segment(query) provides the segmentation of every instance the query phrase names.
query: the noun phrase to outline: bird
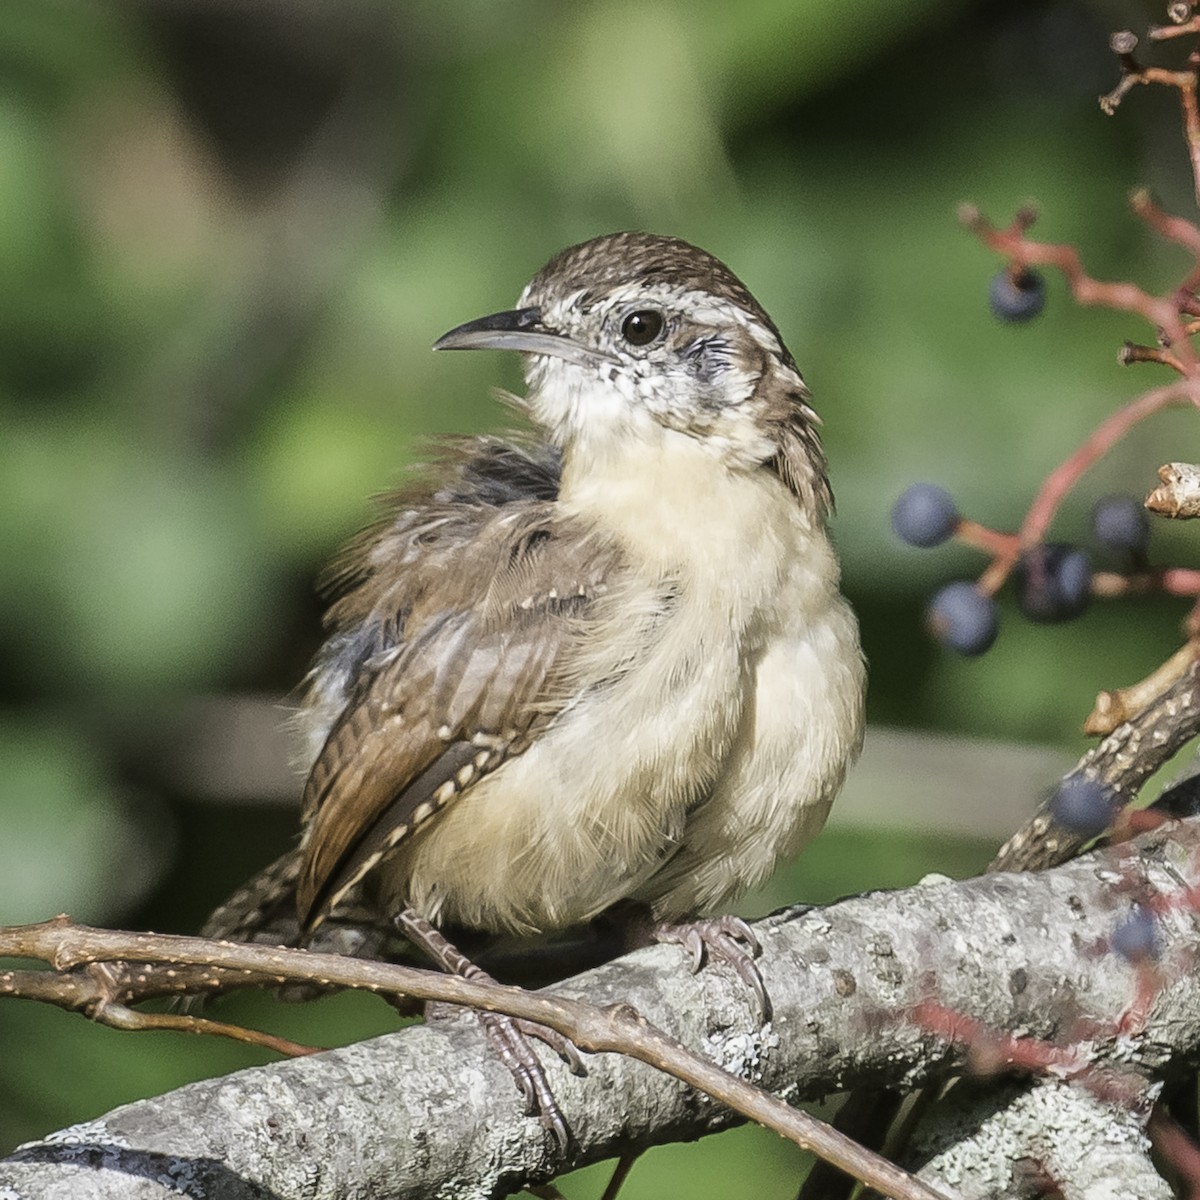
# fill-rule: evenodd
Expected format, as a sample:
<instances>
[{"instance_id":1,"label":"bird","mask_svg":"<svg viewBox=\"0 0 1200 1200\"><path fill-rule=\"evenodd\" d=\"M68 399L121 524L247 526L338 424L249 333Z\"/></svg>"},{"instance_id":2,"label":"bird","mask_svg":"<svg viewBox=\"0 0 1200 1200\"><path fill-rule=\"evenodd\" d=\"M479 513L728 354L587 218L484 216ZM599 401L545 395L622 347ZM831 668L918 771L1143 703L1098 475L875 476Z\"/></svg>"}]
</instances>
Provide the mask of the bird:
<instances>
[{"instance_id":1,"label":"bird","mask_svg":"<svg viewBox=\"0 0 1200 1200\"><path fill-rule=\"evenodd\" d=\"M524 360L525 397L510 397L534 432L449 440L424 472L386 500L380 519L352 540L321 577L326 633L296 718L304 777L300 842L211 916L204 933L246 941L284 937L303 944L335 930L348 953L377 953L382 929L414 939L446 970L483 974L445 938L450 928L497 936L549 934L633 910L665 938L722 952L753 982L752 934L719 913L817 835L863 739L865 663L828 528L834 501L811 395L773 320L724 262L679 238L621 231L563 249L529 281L514 308L470 321L436 339L434 350L517 350ZM563 1126L522 1026L493 1016L489 1029L530 1104L562 1140Z\"/></svg>"}]
</instances>

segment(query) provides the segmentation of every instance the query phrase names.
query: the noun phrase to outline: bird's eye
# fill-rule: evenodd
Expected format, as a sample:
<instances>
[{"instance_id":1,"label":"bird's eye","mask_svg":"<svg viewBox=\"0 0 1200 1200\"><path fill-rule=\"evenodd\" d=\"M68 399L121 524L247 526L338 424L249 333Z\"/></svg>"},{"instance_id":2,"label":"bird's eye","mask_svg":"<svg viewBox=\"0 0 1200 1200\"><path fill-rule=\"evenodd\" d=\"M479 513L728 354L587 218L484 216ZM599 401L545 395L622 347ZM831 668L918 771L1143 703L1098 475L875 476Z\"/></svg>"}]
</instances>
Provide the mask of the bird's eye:
<instances>
[{"instance_id":1,"label":"bird's eye","mask_svg":"<svg viewBox=\"0 0 1200 1200\"><path fill-rule=\"evenodd\" d=\"M626 317L621 327L621 334L626 341L635 346L645 346L655 340L663 330L664 320L662 313L655 310L639 310Z\"/></svg>"}]
</instances>

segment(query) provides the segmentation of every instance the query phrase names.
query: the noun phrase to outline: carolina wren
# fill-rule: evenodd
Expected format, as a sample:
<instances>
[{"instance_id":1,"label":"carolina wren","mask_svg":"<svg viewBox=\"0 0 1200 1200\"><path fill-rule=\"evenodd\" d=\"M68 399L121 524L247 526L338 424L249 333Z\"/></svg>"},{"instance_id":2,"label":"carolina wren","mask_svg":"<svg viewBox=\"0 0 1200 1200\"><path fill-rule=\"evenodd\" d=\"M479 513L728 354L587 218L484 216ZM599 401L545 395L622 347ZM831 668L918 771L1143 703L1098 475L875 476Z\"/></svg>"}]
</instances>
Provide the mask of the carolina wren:
<instances>
[{"instance_id":1,"label":"carolina wren","mask_svg":"<svg viewBox=\"0 0 1200 1200\"><path fill-rule=\"evenodd\" d=\"M664 923L709 913L757 882L816 835L862 739L865 672L853 614L839 591L839 567L826 530L832 499L810 394L770 317L725 265L685 241L639 233L617 233L568 248L550 261L525 288L515 309L468 322L441 337L433 348L521 350L528 393L522 404L545 442L476 438L455 443L428 478L391 498L386 517L357 537L323 576L328 638L311 673L298 723L306 748L301 845L212 916L208 933L253 939L285 895L306 938L329 917L362 906L381 916L496 933L545 933L588 921L621 902L634 902Z\"/></svg>"}]
</instances>

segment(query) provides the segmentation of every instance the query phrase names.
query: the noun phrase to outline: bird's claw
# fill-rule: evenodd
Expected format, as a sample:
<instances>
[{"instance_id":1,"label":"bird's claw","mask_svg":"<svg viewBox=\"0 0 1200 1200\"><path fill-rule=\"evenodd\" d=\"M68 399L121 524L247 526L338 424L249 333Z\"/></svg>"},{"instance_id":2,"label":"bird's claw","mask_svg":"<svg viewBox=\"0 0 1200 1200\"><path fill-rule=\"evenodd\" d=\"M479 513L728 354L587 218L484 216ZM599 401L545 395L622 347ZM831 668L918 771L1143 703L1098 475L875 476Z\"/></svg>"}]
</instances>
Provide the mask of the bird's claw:
<instances>
[{"instance_id":1,"label":"bird's claw","mask_svg":"<svg viewBox=\"0 0 1200 1200\"><path fill-rule=\"evenodd\" d=\"M575 1074L586 1074L577 1048L565 1037L543 1026L497 1013L481 1012L479 1017L489 1040L512 1075L524 1098L526 1115L537 1115L545 1128L550 1132L563 1156L568 1154L572 1144L572 1134L550 1086L543 1066L530 1040L534 1037L556 1051Z\"/></svg>"},{"instance_id":2,"label":"bird's claw","mask_svg":"<svg viewBox=\"0 0 1200 1200\"><path fill-rule=\"evenodd\" d=\"M516 1019L515 1024L517 1029L527 1037L535 1038L554 1051L567 1066L573 1075L583 1078L588 1074L579 1050L569 1038L550 1028L524 1019Z\"/></svg>"},{"instance_id":3,"label":"bird's claw","mask_svg":"<svg viewBox=\"0 0 1200 1200\"><path fill-rule=\"evenodd\" d=\"M566 1036L542 1025L494 1012L476 1011L489 1040L510 1072L523 1097L527 1115L539 1115L543 1125L553 1135L561 1153L567 1155L572 1145L572 1135L552 1091L543 1066L530 1040L536 1038L555 1051L575 1075L587 1074L578 1049ZM454 947L428 920L412 909L404 909L392 919L398 929L450 973L475 982L496 985L496 981ZM425 1006L427 1020L454 1006L432 1003Z\"/></svg>"},{"instance_id":4,"label":"bird's claw","mask_svg":"<svg viewBox=\"0 0 1200 1200\"><path fill-rule=\"evenodd\" d=\"M763 1024L771 1019L771 1005L761 973L755 961L761 951L760 943L750 926L740 917L727 914L683 924L660 926L653 934L656 941L681 945L690 955L692 973L698 972L707 960L717 959L732 967L755 996Z\"/></svg>"}]
</instances>

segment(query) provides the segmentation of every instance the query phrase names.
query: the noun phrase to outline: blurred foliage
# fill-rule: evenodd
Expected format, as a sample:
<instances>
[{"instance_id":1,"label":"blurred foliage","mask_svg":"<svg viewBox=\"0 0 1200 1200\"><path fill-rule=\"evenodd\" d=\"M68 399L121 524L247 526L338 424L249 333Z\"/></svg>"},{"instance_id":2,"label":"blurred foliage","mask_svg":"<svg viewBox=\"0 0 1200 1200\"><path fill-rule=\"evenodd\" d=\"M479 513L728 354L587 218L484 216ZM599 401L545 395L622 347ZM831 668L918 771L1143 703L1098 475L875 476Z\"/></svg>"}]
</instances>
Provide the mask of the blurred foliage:
<instances>
[{"instance_id":1,"label":"blurred foliage","mask_svg":"<svg viewBox=\"0 0 1200 1200\"><path fill-rule=\"evenodd\" d=\"M519 387L517 364L493 355L431 356L428 344L452 324L509 305L528 276L562 245L624 226L678 233L729 261L778 321L817 396L839 501L837 534L872 665L871 717L893 723L1082 746L1076 730L1095 690L1139 679L1176 644L1179 603L1100 606L1069 628L1033 629L1008 611L997 648L977 663L949 659L919 629L922 600L939 581L980 565L954 549L918 554L891 541L886 512L910 480L941 481L971 517L1012 526L1042 476L1105 414L1156 377L1114 364L1121 339L1148 335L1117 314L1077 311L1054 279L1047 314L1028 329L1001 328L986 311L991 258L953 223L954 204L967 196L1001 220L1030 195L1042 204L1039 235L1077 243L1093 271L1163 286L1182 264L1127 214L1126 191L1142 182L1183 212L1192 204L1172 98L1138 93L1109 121L1095 101L1116 80L1106 34L1160 17L1157 4L893 0L857 10L831 0L631 4L629 0L273 3L266 0L8 0L0 9L0 642L7 669L0 676L0 922L70 911L85 919L183 930L287 841L294 816L205 805L156 769L163 716L189 695L251 690L282 694L301 677L319 632L309 579L435 432L499 429L509 420L488 387ZM0 1147L188 1079L254 1061L245 1049L169 1037L117 1035L56 1012L13 1003L0 1009ZM757 902L813 899L982 867L988 846L837 830ZM771 1138L746 1130L649 1158L626 1187L631 1200L664 1182L691 1195L792 1195L798 1160ZM1157 465L1194 443L1190 414L1170 414L1138 433L1087 478L1058 532L1078 538L1091 499L1110 490L1146 491ZM350 1039L391 1024L386 1009L354 997L280 1013L263 997L228 1007L317 1043ZM1187 564L1186 531L1166 530L1156 553ZM590 1175L569 1194L598 1192Z\"/></svg>"}]
</instances>

